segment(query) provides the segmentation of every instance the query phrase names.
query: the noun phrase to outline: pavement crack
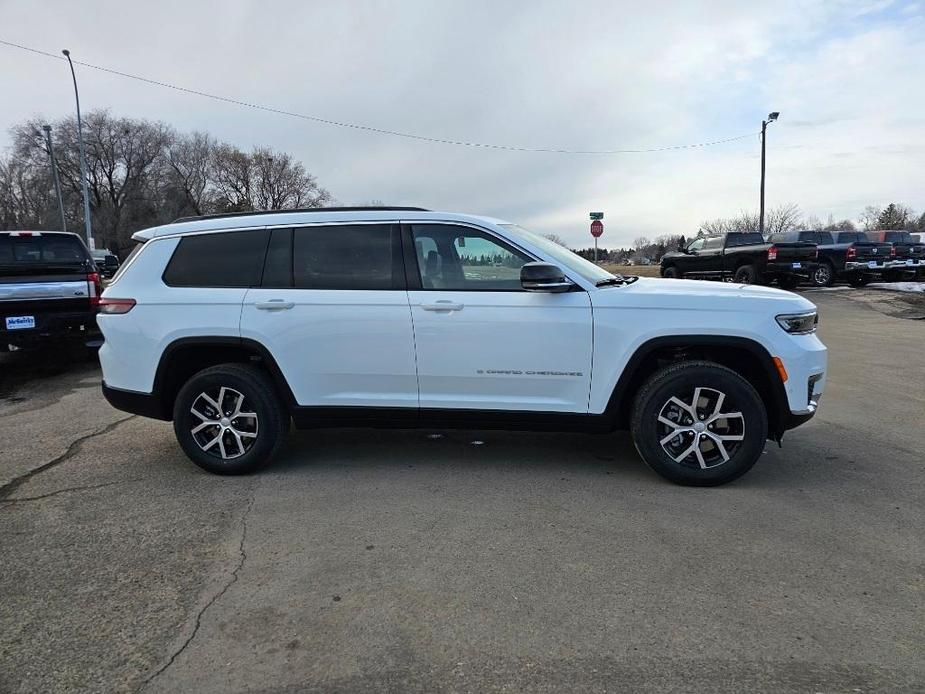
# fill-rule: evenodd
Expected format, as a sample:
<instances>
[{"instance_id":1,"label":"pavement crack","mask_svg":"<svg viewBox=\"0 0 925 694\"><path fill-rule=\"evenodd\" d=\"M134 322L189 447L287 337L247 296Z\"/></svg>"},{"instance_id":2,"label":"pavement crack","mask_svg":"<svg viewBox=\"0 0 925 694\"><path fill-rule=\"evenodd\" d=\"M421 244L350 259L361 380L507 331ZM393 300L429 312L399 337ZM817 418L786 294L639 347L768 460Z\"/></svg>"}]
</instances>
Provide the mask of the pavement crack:
<instances>
[{"instance_id":1,"label":"pavement crack","mask_svg":"<svg viewBox=\"0 0 925 694\"><path fill-rule=\"evenodd\" d=\"M238 548L239 558L228 579L219 591L212 596L199 611L196 615L192 631L180 646L171 656L168 661L145 680L139 688L139 691L143 690L172 666L177 659L189 646L198 634L204 614L219 600L238 579L238 574L245 564L247 557L245 546L247 535L247 521L254 502L254 496L252 493L241 519L241 535Z\"/></svg>"},{"instance_id":2,"label":"pavement crack","mask_svg":"<svg viewBox=\"0 0 925 694\"><path fill-rule=\"evenodd\" d=\"M24 502L29 502L44 499L65 493L93 490L142 480L141 478L108 482L90 485L77 486L60 489L40 495L29 497L19 497L11 499L0 499L0 504L14 504Z\"/></svg>"},{"instance_id":3,"label":"pavement crack","mask_svg":"<svg viewBox=\"0 0 925 694\"><path fill-rule=\"evenodd\" d=\"M58 465L67 461L79 453L84 442L92 438L109 433L121 424L136 417L137 415L130 416L117 420L98 430L74 440L63 454L13 479L0 487L0 499L4 499L19 487L33 477Z\"/></svg>"}]
</instances>

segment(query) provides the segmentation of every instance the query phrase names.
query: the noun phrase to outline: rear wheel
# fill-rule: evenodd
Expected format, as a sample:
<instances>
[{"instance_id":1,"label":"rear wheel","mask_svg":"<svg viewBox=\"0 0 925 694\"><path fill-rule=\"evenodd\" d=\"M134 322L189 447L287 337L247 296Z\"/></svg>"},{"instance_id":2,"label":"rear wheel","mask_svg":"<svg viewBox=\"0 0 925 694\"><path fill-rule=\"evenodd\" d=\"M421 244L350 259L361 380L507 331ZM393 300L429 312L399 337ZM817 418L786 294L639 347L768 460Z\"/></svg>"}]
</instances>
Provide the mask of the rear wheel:
<instances>
[{"instance_id":1,"label":"rear wheel","mask_svg":"<svg viewBox=\"0 0 925 694\"><path fill-rule=\"evenodd\" d=\"M669 266L662 270L662 277L667 278L681 278L683 275L679 272L677 268L673 266Z\"/></svg>"},{"instance_id":2,"label":"rear wheel","mask_svg":"<svg viewBox=\"0 0 925 694\"><path fill-rule=\"evenodd\" d=\"M631 422L631 433L637 450L648 465L661 475L675 483L694 486L715 486L734 480L749 470L756 462L764 449L768 428L766 411L761 398L749 382L729 368L707 361L689 361L670 365L656 372L642 387L635 398Z\"/></svg>"},{"instance_id":3,"label":"rear wheel","mask_svg":"<svg viewBox=\"0 0 925 694\"><path fill-rule=\"evenodd\" d=\"M759 284L757 273L754 265L744 265L736 269L734 276L734 282L742 284Z\"/></svg>"},{"instance_id":4,"label":"rear wheel","mask_svg":"<svg viewBox=\"0 0 925 694\"><path fill-rule=\"evenodd\" d=\"M198 372L182 387L175 401L173 414L175 434L182 449L195 464L210 472L226 475L250 473L266 465L276 452L288 427L288 419L278 398L272 383L266 373L254 367L238 364L223 364Z\"/></svg>"},{"instance_id":5,"label":"rear wheel","mask_svg":"<svg viewBox=\"0 0 925 694\"><path fill-rule=\"evenodd\" d=\"M835 278L835 274L832 265L827 262L822 262L812 271L811 279L813 286L820 287L828 287L832 285Z\"/></svg>"}]
</instances>

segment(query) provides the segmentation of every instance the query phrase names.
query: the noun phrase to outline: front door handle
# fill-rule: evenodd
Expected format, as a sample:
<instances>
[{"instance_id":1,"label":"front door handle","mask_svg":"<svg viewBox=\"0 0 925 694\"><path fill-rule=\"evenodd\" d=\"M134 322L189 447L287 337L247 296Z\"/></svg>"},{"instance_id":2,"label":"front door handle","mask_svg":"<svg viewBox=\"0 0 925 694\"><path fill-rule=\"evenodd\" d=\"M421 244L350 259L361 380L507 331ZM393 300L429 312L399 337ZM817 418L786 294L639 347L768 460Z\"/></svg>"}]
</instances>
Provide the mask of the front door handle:
<instances>
[{"instance_id":1,"label":"front door handle","mask_svg":"<svg viewBox=\"0 0 925 694\"><path fill-rule=\"evenodd\" d=\"M429 311L446 312L459 311L465 308L463 304L454 302L447 300L440 300L433 303L421 303L421 309Z\"/></svg>"},{"instance_id":2,"label":"front door handle","mask_svg":"<svg viewBox=\"0 0 925 694\"><path fill-rule=\"evenodd\" d=\"M293 302L280 299L274 299L266 301L255 302L254 307L260 310L266 310L270 311L275 310L285 310L293 308L295 304Z\"/></svg>"}]
</instances>

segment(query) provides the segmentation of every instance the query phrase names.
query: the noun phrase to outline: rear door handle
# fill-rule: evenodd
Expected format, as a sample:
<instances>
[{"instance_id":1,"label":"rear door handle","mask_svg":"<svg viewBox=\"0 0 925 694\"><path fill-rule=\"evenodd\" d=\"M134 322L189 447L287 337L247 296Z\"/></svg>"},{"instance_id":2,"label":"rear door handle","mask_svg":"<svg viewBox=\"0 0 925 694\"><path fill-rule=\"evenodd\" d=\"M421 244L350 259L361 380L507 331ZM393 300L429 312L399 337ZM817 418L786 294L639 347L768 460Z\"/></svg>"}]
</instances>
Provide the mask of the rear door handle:
<instances>
[{"instance_id":1,"label":"rear door handle","mask_svg":"<svg viewBox=\"0 0 925 694\"><path fill-rule=\"evenodd\" d=\"M266 310L270 311L275 310L285 310L293 308L295 304L293 302L280 299L271 299L273 300L255 302L254 307L260 310Z\"/></svg>"},{"instance_id":2,"label":"rear door handle","mask_svg":"<svg viewBox=\"0 0 925 694\"><path fill-rule=\"evenodd\" d=\"M441 300L433 303L421 303L421 309L429 311L446 312L459 311L465 308L463 304L445 300Z\"/></svg>"}]
</instances>

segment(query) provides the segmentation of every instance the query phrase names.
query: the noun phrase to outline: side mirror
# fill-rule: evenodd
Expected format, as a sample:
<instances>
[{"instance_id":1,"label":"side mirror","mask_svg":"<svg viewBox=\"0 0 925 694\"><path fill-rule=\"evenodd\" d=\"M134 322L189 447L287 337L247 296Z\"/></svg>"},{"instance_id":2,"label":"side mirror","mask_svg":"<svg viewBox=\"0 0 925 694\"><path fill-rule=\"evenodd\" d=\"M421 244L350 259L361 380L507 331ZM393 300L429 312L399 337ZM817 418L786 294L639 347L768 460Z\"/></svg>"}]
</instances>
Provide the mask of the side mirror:
<instances>
[{"instance_id":1,"label":"side mirror","mask_svg":"<svg viewBox=\"0 0 925 694\"><path fill-rule=\"evenodd\" d=\"M566 278L562 270L557 266L552 264L539 262L530 262L521 267L521 284L524 290L538 292L568 292L574 284Z\"/></svg>"}]
</instances>

